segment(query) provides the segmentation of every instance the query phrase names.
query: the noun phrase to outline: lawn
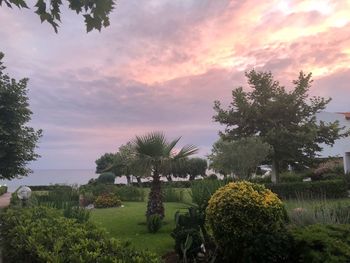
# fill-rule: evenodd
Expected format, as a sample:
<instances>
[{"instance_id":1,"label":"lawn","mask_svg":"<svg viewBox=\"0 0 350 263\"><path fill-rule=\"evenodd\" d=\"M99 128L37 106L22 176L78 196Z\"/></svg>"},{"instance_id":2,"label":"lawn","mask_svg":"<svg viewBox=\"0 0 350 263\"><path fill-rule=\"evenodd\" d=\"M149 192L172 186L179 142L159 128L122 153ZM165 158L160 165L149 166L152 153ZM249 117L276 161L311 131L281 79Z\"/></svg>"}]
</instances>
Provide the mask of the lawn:
<instances>
[{"instance_id":1,"label":"lawn","mask_svg":"<svg viewBox=\"0 0 350 263\"><path fill-rule=\"evenodd\" d=\"M174 215L176 211L186 211L187 204L179 203L165 203L165 213L166 215L164 221L165 223L161 229L156 234L148 233L146 224L145 223L145 214L147 203L145 202L123 202L124 207L116 208L96 209L92 210L91 216L91 220L98 225L106 229L110 236L126 241L126 240L130 241L133 246L138 249L148 249L160 255L160 256L173 249L174 245L174 241L169 234L175 228Z\"/></svg>"}]
</instances>

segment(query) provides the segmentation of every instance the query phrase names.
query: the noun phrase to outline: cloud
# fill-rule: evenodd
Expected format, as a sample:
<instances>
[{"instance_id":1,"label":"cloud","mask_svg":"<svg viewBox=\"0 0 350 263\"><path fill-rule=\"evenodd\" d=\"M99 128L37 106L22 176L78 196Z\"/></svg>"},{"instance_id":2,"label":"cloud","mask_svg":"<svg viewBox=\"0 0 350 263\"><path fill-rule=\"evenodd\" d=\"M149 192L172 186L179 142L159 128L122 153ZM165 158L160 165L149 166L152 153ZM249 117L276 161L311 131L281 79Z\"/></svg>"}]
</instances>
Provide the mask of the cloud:
<instances>
[{"instance_id":1,"label":"cloud","mask_svg":"<svg viewBox=\"0 0 350 263\"><path fill-rule=\"evenodd\" d=\"M38 168L77 168L92 167L99 154L114 150L137 134L155 130L165 131L170 138L183 135L182 144L193 143L202 148L200 155L208 153L221 127L212 121L214 100L220 100L226 106L231 99L231 89L240 86L247 87L244 72L252 68L271 71L284 86L291 87L291 81L297 77L300 70L313 73L315 81L311 91L312 95L330 96L334 98L329 107L329 111L348 111L348 77L350 52L349 1L301 1L273 0L263 2L258 0L242 1L226 0L220 1L120 0L111 16L111 26L99 32L86 33L82 18L64 7L62 14L62 24L57 35L48 24L40 24L40 19L30 10L0 8L0 50L6 53L5 61L9 72L14 78L30 77L29 94L33 116L32 125L44 129L44 136L40 144L41 159L33 165Z\"/></svg>"}]
</instances>

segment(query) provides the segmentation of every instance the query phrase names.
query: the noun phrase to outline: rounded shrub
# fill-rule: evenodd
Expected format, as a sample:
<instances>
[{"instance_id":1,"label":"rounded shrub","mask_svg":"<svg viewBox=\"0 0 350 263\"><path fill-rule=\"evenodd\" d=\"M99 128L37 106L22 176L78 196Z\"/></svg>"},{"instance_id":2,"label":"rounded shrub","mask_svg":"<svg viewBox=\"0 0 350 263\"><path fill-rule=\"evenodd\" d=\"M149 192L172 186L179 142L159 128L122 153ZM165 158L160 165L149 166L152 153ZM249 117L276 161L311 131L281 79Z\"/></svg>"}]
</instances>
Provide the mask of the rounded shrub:
<instances>
[{"instance_id":1,"label":"rounded shrub","mask_svg":"<svg viewBox=\"0 0 350 263\"><path fill-rule=\"evenodd\" d=\"M114 184L115 180L115 175L113 173L107 172L108 173L103 173L97 178L97 182L101 183L110 184Z\"/></svg>"},{"instance_id":2,"label":"rounded shrub","mask_svg":"<svg viewBox=\"0 0 350 263\"><path fill-rule=\"evenodd\" d=\"M285 209L280 199L274 193L267 189L262 185L242 181L227 184L216 191L210 199L206 210L207 220L222 253L222 262L284 262L288 256L289 235L285 234L284 224L287 218Z\"/></svg>"}]
</instances>

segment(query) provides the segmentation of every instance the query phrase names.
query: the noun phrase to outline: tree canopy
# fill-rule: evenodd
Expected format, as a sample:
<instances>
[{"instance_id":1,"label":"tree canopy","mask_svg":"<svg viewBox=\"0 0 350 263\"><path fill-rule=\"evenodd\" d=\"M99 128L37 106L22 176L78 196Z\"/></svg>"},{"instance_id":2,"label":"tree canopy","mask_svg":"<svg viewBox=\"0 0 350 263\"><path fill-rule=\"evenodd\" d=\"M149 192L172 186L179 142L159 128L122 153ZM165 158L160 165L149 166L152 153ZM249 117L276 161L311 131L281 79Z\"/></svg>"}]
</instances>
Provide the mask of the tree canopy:
<instances>
[{"instance_id":1,"label":"tree canopy","mask_svg":"<svg viewBox=\"0 0 350 263\"><path fill-rule=\"evenodd\" d=\"M89 32L94 29L98 30L100 31L102 27L106 27L110 25L109 16L114 7L116 0L69 0L65 1L70 9L78 14L82 14L86 26L87 32ZM41 22L48 22L52 26L56 33L58 32L59 23L61 22L61 8L64 4L62 0L37 0L34 6L35 12L40 18ZM24 8L29 9L27 2L29 1L21 0L0 0L0 7L4 2L10 9L14 6L20 8Z\"/></svg>"},{"instance_id":2,"label":"tree canopy","mask_svg":"<svg viewBox=\"0 0 350 263\"><path fill-rule=\"evenodd\" d=\"M116 154L112 153L105 153L99 158L95 161L96 167L96 173L99 174L106 172L107 169L111 167L112 163L113 164L116 157Z\"/></svg>"},{"instance_id":3,"label":"tree canopy","mask_svg":"<svg viewBox=\"0 0 350 263\"><path fill-rule=\"evenodd\" d=\"M32 112L29 108L29 100L27 94L27 87L28 79L25 78L17 81L4 72L5 68L2 63L3 53L0 52L0 179L11 179L20 176L25 176L32 171L27 166L28 162L35 160L40 156L35 153L36 145L42 134L41 130L35 130L31 127L27 126L27 124L31 119Z\"/></svg>"},{"instance_id":4,"label":"tree canopy","mask_svg":"<svg viewBox=\"0 0 350 263\"><path fill-rule=\"evenodd\" d=\"M271 148L269 144L262 142L260 138L254 137L249 137L234 141L224 141L220 138L213 146L212 153L208 157L210 161L210 166L215 172L221 173L225 175L232 174L236 177L242 179L251 179L252 174L261 163L266 159L270 152Z\"/></svg>"},{"instance_id":5,"label":"tree canopy","mask_svg":"<svg viewBox=\"0 0 350 263\"><path fill-rule=\"evenodd\" d=\"M300 72L299 77L293 81L293 88L289 91L277 81L275 81L271 72L260 72L252 70L246 73L249 87L251 91L245 91L242 86L237 88L232 91L232 98L233 100L227 109L223 109L219 101L215 101L214 106L216 113L214 120L226 126L225 132L219 132L223 138L227 140L235 140L252 136L257 136L272 147L271 159L273 166L272 181L278 182L279 167L284 162L291 162L308 163L314 159L322 149L321 144L333 145L336 139L350 135L348 131L342 132L344 128L339 126L338 122L327 123L316 120L316 113L325 109L331 98L313 97L309 97L308 93L312 83L311 73L307 74Z\"/></svg>"}]
</instances>

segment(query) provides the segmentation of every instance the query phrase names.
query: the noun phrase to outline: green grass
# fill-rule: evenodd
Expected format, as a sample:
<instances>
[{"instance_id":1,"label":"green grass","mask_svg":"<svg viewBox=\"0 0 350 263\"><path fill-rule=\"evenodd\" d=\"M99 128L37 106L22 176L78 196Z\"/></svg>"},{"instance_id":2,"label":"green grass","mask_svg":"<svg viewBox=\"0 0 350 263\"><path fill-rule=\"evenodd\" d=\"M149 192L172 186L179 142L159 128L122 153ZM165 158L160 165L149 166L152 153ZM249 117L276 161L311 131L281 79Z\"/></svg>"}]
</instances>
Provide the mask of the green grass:
<instances>
[{"instance_id":1,"label":"green grass","mask_svg":"<svg viewBox=\"0 0 350 263\"><path fill-rule=\"evenodd\" d=\"M147 203L145 202L123 202L124 207L117 208L97 209L92 210L91 215L91 220L99 226L106 229L110 236L125 241L130 241L133 246L138 249L147 249L160 255L163 255L169 251L173 250L174 245L174 241L171 237L170 232L175 228L174 215L177 210L185 211L187 206L181 203L165 203L165 217L164 221L165 223L156 234L148 233L146 222L145 214Z\"/></svg>"}]
</instances>

